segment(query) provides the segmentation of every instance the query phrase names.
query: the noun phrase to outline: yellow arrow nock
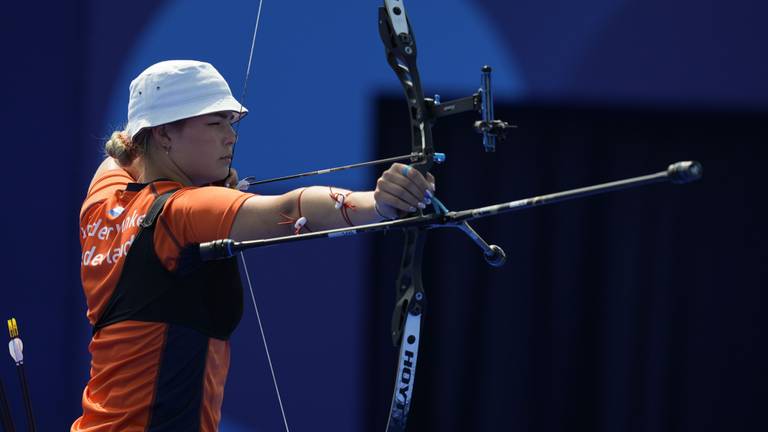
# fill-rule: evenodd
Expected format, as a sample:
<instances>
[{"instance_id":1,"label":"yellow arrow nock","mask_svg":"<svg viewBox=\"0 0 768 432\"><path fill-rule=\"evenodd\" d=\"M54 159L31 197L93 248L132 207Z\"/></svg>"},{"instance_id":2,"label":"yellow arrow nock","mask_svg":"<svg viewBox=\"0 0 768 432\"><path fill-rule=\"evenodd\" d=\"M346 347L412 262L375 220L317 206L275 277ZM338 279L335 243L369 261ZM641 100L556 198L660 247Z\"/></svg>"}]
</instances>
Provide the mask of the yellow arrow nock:
<instances>
[{"instance_id":1,"label":"yellow arrow nock","mask_svg":"<svg viewBox=\"0 0 768 432\"><path fill-rule=\"evenodd\" d=\"M19 334L16 319L12 318L7 321L8 325L9 334L11 339L19 337Z\"/></svg>"}]
</instances>

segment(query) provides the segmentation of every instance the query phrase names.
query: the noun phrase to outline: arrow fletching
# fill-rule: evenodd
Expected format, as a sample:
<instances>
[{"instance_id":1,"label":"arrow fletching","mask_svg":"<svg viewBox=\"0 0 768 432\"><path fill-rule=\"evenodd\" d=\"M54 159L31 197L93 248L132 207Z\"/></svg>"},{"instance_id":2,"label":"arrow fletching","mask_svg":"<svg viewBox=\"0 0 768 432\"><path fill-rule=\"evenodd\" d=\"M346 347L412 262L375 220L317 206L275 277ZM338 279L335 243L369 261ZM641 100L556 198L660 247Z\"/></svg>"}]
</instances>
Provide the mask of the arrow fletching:
<instances>
[{"instance_id":1,"label":"arrow fletching","mask_svg":"<svg viewBox=\"0 0 768 432\"><path fill-rule=\"evenodd\" d=\"M9 334L11 339L8 344L9 348L9 352L15 363L18 365L23 363L23 343L19 336L18 327L15 318L11 318L11 319L7 321L8 325Z\"/></svg>"}]
</instances>

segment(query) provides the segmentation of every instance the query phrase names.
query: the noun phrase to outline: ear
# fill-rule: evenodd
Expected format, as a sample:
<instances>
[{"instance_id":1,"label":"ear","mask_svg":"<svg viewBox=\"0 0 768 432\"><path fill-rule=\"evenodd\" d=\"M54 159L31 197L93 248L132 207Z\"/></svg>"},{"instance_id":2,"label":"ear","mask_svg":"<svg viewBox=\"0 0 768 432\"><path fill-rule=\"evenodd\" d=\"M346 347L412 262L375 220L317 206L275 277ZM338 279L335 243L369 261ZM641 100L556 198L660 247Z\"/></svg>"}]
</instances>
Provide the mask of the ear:
<instances>
[{"instance_id":1,"label":"ear","mask_svg":"<svg viewBox=\"0 0 768 432\"><path fill-rule=\"evenodd\" d=\"M167 149L171 144L171 139L169 135L165 124L151 128L152 140L162 149Z\"/></svg>"}]
</instances>

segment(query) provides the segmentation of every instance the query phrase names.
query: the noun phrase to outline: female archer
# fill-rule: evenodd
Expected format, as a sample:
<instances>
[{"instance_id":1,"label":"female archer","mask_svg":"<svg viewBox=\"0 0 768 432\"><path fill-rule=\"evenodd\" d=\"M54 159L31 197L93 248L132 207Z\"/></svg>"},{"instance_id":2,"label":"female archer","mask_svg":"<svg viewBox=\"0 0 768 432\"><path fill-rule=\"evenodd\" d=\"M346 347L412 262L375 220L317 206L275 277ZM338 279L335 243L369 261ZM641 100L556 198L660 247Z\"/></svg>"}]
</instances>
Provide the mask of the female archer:
<instances>
[{"instance_id":1,"label":"female archer","mask_svg":"<svg viewBox=\"0 0 768 432\"><path fill-rule=\"evenodd\" d=\"M229 363L229 338L242 316L242 290L235 258L187 266L183 258L191 245L223 238L241 240L265 238L372 223L394 218L425 207L434 189L434 178L402 164L394 164L379 177L375 190L355 192L329 187L300 188L277 196L254 195L237 190L237 173L230 168L236 135L231 125L248 112L234 99L225 80L211 64L195 61L166 61L152 65L131 82L127 129L113 133L105 145L107 157L96 170L80 212L81 278L87 302L87 317L94 329L89 348L92 358L90 376L82 397L83 414L72 424L71 431L153 431L158 430L217 431ZM212 186L224 177L223 186Z\"/></svg>"}]
</instances>

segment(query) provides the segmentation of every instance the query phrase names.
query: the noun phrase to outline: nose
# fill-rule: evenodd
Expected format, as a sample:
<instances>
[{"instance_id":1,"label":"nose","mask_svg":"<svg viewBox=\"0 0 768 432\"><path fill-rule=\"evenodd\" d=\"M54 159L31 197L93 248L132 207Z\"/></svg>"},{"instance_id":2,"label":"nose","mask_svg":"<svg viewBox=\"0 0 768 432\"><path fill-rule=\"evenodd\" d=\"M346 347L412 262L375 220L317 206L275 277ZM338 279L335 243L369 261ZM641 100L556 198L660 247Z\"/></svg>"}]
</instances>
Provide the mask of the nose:
<instances>
[{"instance_id":1,"label":"nose","mask_svg":"<svg viewBox=\"0 0 768 432\"><path fill-rule=\"evenodd\" d=\"M232 144L233 146L237 139L237 134L235 130L232 126L232 124L228 123L226 128L225 145L231 146Z\"/></svg>"}]
</instances>

